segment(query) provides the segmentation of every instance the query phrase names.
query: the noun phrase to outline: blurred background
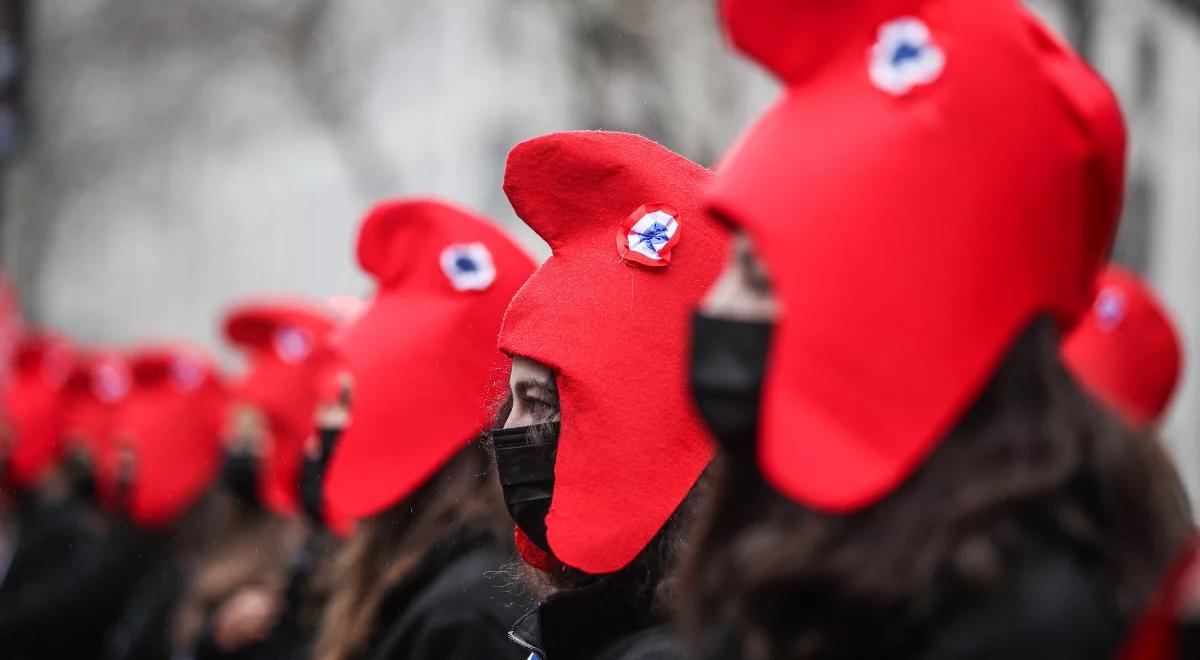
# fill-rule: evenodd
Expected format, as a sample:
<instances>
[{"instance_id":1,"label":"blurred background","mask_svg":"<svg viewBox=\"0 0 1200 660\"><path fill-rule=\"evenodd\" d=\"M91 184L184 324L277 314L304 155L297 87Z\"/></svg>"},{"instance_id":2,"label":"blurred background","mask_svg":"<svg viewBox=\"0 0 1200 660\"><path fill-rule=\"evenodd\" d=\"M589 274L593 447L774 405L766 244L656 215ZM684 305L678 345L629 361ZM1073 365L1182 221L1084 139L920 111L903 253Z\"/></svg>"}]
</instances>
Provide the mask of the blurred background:
<instances>
[{"instance_id":1,"label":"blurred background","mask_svg":"<svg viewBox=\"0 0 1200 660\"><path fill-rule=\"evenodd\" d=\"M155 0L0 0L0 265L12 276L30 321L59 329L78 341L117 345L154 338L184 338L221 352L216 319L230 302L253 295L368 294L352 258L356 223L372 201L397 194L437 194L486 212L520 233L531 250L544 256L546 248L520 228L499 187L506 151L519 140L556 130L594 128L640 132L701 163L710 163L777 92L773 81L728 52L715 28L712 0ZM1128 198L1115 259L1148 276L1170 306L1183 334L1190 362L1164 431L1194 494L1200 487L1200 0L1037 0L1032 4L1106 76L1123 101L1132 132Z\"/></svg>"}]
</instances>

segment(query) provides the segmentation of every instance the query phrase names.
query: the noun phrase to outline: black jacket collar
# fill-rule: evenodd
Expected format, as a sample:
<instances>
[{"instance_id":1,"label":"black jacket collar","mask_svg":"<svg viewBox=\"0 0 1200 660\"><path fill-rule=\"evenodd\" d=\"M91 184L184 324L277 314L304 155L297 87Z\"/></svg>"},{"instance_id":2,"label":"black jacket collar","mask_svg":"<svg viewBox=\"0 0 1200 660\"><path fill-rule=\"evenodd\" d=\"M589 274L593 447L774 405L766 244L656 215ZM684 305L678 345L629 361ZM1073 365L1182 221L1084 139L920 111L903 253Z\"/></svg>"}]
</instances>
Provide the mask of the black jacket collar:
<instances>
[{"instance_id":1,"label":"black jacket collar","mask_svg":"<svg viewBox=\"0 0 1200 660\"><path fill-rule=\"evenodd\" d=\"M662 623L661 619L653 615L649 596L638 586L629 585L629 580L618 574L598 578L585 586L560 591L550 595L537 607L518 619L509 635L514 642L546 660L581 660L594 658L629 636Z\"/></svg>"}]
</instances>

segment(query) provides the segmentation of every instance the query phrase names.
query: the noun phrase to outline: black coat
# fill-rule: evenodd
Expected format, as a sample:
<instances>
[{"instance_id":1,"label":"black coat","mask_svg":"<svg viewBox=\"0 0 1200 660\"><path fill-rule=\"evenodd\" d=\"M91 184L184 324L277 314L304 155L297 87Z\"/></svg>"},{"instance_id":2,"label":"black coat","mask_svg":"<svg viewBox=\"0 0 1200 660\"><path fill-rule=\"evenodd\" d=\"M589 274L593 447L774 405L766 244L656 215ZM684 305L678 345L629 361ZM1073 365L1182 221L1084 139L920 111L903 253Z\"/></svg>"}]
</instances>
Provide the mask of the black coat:
<instances>
[{"instance_id":1,"label":"black coat","mask_svg":"<svg viewBox=\"0 0 1200 660\"><path fill-rule=\"evenodd\" d=\"M1012 658L1027 660L1101 660L1115 657L1123 639L1126 628L1117 613L1105 604L1110 601L1091 574L1078 563L1064 555L1052 554L1030 563L1018 572L1009 589L993 600L971 609L955 619L936 636L920 660L1006 660Z\"/></svg>"},{"instance_id":2,"label":"black coat","mask_svg":"<svg viewBox=\"0 0 1200 660\"><path fill-rule=\"evenodd\" d=\"M174 615L183 593L184 576L182 570L165 553L149 564L117 620L106 634L103 660L166 660L172 656L172 628Z\"/></svg>"},{"instance_id":3,"label":"black coat","mask_svg":"<svg viewBox=\"0 0 1200 660\"><path fill-rule=\"evenodd\" d=\"M1094 575L1068 555L1051 552L1026 562L1016 573L1007 588L984 602L967 603L930 632L920 652L892 652L868 630L863 630L862 645L855 647L855 654L841 654L837 658L882 657L898 660L1104 660L1114 658L1120 647L1126 627L1117 613L1106 604L1111 601L1100 587ZM738 660L740 653L736 635L726 632L706 657L710 660Z\"/></svg>"},{"instance_id":4,"label":"black coat","mask_svg":"<svg viewBox=\"0 0 1200 660\"><path fill-rule=\"evenodd\" d=\"M117 619L148 565L153 565L159 555L157 540L125 524L118 524L106 535L97 539L75 540L56 564L35 573L21 573L0 596L0 658L30 660L67 658L85 660L99 656L108 630Z\"/></svg>"},{"instance_id":5,"label":"black coat","mask_svg":"<svg viewBox=\"0 0 1200 660\"><path fill-rule=\"evenodd\" d=\"M369 657L373 660L523 660L529 655L508 640L507 633L511 625L529 603L506 585L506 578L499 573L509 557L491 542L455 536L436 544L410 576L390 590L382 601Z\"/></svg>"},{"instance_id":6,"label":"black coat","mask_svg":"<svg viewBox=\"0 0 1200 660\"><path fill-rule=\"evenodd\" d=\"M19 499L14 522L16 533L16 546L7 569L0 578L0 596L20 589L28 583L41 577L48 571L55 570L67 562L70 555L79 544L95 542L95 534L86 522L87 508L71 497L50 502L30 492Z\"/></svg>"},{"instance_id":7,"label":"black coat","mask_svg":"<svg viewBox=\"0 0 1200 660\"><path fill-rule=\"evenodd\" d=\"M633 593L613 577L599 579L587 586L554 593L518 620L510 634L511 639L533 658L544 660L682 660L687 657L673 629L651 612L645 598Z\"/></svg>"}]
</instances>

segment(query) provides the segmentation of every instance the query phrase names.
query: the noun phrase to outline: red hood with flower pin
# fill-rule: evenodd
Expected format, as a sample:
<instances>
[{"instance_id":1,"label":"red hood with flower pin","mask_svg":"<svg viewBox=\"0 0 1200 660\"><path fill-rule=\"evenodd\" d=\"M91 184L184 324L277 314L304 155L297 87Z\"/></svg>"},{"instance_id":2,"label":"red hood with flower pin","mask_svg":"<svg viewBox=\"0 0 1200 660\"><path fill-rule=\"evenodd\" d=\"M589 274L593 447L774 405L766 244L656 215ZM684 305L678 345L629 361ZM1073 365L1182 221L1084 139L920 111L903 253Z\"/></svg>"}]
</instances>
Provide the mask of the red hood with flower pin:
<instances>
[{"instance_id":1,"label":"red hood with flower pin","mask_svg":"<svg viewBox=\"0 0 1200 660\"><path fill-rule=\"evenodd\" d=\"M1048 314L1068 329L1092 301L1094 279L1110 246L1122 199L1126 131L1114 96L1095 73L1017 0L722 0L719 9L732 44L777 74L787 90L723 158L707 201L712 213L749 232L781 303L764 384L759 443L760 464L768 481L799 502L830 512L858 511L888 494L914 472L975 399L1016 337L1036 315Z\"/></svg>"},{"instance_id":2,"label":"red hood with flower pin","mask_svg":"<svg viewBox=\"0 0 1200 660\"><path fill-rule=\"evenodd\" d=\"M56 464L63 450L64 410L62 395L70 374L73 359L71 345L64 339L54 335L44 334L27 336L19 340L13 352L9 382L3 393L3 416L8 425L5 431L12 445L7 449L5 478L10 486L22 488L31 486Z\"/></svg>"},{"instance_id":3,"label":"red hood with flower pin","mask_svg":"<svg viewBox=\"0 0 1200 660\"><path fill-rule=\"evenodd\" d=\"M295 512L298 506L297 484L305 439L313 433L315 413L323 383L329 378L328 372L337 366L326 342L335 325L335 319L319 306L296 302L245 303L228 314L225 321L225 334L230 343L244 350L249 364L248 372L235 387L233 395L236 400L253 405L267 417L269 424L267 443L262 468L261 494L265 503L276 513L287 514Z\"/></svg>"},{"instance_id":4,"label":"red hood with flower pin","mask_svg":"<svg viewBox=\"0 0 1200 660\"><path fill-rule=\"evenodd\" d=\"M209 360L197 350L190 348L165 347L143 349L128 357L132 386L118 413L114 431L113 449L104 462L105 478L102 483L117 483L121 470L129 468L131 479L126 512L135 523L145 528L158 528L171 524L187 511L214 481L221 463L221 442L227 394ZM131 464L121 467L127 459Z\"/></svg>"},{"instance_id":5,"label":"red hood with flower pin","mask_svg":"<svg viewBox=\"0 0 1200 660\"><path fill-rule=\"evenodd\" d=\"M518 144L509 154L503 187L517 215L549 244L553 253L517 294L506 313L499 344L505 353L527 357L549 366L555 372L561 413L553 497L546 523L549 548L558 560L589 573L610 573L625 567L650 541L680 504L712 457L712 442L687 393L686 349L690 315L725 265L729 243L728 231L701 212L700 196L712 173L642 136L605 132L574 132L548 135Z\"/></svg>"},{"instance_id":6,"label":"red hood with flower pin","mask_svg":"<svg viewBox=\"0 0 1200 660\"><path fill-rule=\"evenodd\" d=\"M87 452L95 470L97 479L103 480L108 476L99 466L110 462L113 443L113 431L120 407L126 401L132 386L132 377L126 360L118 354L109 352L91 352L78 355L65 388L64 397L64 437L67 444L74 443ZM101 492L110 492L112 484L100 484Z\"/></svg>"},{"instance_id":7,"label":"red hood with flower pin","mask_svg":"<svg viewBox=\"0 0 1200 660\"><path fill-rule=\"evenodd\" d=\"M1063 343L1064 359L1080 380L1101 400L1122 415L1127 422L1135 426L1152 425L1160 420L1172 397L1181 372L1182 348L1173 324L1155 295L1134 274L1113 265L1100 278L1098 294L1090 312Z\"/></svg>"},{"instance_id":8,"label":"red hood with flower pin","mask_svg":"<svg viewBox=\"0 0 1200 660\"><path fill-rule=\"evenodd\" d=\"M383 202L370 211L360 229L357 252L360 265L377 283L377 290L364 313L336 334L334 342L353 378L350 421L335 448L325 484L326 501L334 514L356 518L373 515L405 499L468 443L474 441L489 422L488 411L500 395L495 386L509 362L493 348L504 310L511 297L534 270L533 261L495 224L474 212L439 200L413 198Z\"/></svg>"}]
</instances>

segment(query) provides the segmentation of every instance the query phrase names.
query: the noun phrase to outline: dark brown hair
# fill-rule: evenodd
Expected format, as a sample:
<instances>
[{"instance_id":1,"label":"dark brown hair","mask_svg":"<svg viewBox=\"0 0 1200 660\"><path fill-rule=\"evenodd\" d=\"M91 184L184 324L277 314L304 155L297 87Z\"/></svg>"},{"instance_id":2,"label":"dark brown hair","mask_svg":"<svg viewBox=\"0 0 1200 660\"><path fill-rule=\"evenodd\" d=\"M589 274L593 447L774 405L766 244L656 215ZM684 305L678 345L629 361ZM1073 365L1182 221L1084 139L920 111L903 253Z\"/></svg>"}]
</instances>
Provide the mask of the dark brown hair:
<instances>
[{"instance_id":1,"label":"dark brown hair","mask_svg":"<svg viewBox=\"0 0 1200 660\"><path fill-rule=\"evenodd\" d=\"M1066 549L1108 594L1110 610L1127 616L1137 611L1157 584L1190 529L1190 512L1180 480L1156 439L1137 436L1090 399L1066 371L1058 356L1058 334L1049 320L1037 320L1018 338L973 406L921 466L900 488L873 506L849 515L826 515L786 499L764 483L755 465L723 456L683 574L683 619L693 641L709 649L717 630L735 630L743 657L755 660L789 660L846 657L899 657L912 652L964 602L978 602L1001 588L1019 562L1047 545Z\"/></svg>"},{"instance_id":2,"label":"dark brown hair","mask_svg":"<svg viewBox=\"0 0 1200 660\"><path fill-rule=\"evenodd\" d=\"M183 563L188 576L183 598L175 612L173 626L173 644L179 649L193 649L207 616L223 602L241 589L252 586L262 588L282 596L286 584L289 558L302 543L303 527L297 520L276 517L259 508L246 507L222 488L215 488L204 499L194 515L186 519L187 524L194 527L183 542L192 546Z\"/></svg>"},{"instance_id":3,"label":"dark brown hair","mask_svg":"<svg viewBox=\"0 0 1200 660\"><path fill-rule=\"evenodd\" d=\"M476 441L463 449L412 495L383 512L359 523L353 538L344 545L336 560L336 587L323 614L313 657L317 660L350 660L364 655L375 631L379 607L387 593L415 569L434 545L449 533L459 533L477 537L489 537L500 547L511 548L512 532L487 451Z\"/></svg>"}]
</instances>

